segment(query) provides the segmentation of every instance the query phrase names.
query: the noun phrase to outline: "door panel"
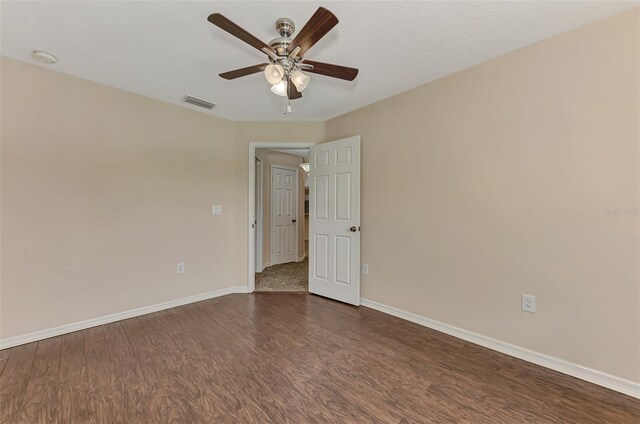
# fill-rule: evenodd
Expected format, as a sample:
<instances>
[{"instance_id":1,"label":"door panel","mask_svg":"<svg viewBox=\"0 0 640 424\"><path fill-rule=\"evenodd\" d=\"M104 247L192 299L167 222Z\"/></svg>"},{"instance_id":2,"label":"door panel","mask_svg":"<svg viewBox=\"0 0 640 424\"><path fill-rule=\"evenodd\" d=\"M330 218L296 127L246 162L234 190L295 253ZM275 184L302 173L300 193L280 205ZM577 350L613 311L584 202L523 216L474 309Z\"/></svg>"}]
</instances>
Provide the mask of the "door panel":
<instances>
[{"instance_id":1,"label":"door panel","mask_svg":"<svg viewBox=\"0 0 640 424\"><path fill-rule=\"evenodd\" d=\"M335 237L335 260L334 258L335 266L335 283L341 284L349 286L351 283L350 267L351 257L351 238L347 236L341 236L339 235Z\"/></svg>"},{"instance_id":2,"label":"door panel","mask_svg":"<svg viewBox=\"0 0 640 424\"><path fill-rule=\"evenodd\" d=\"M272 223L271 254L271 265L297 261L297 179L297 170L276 166L272 166L272 190L271 219Z\"/></svg>"},{"instance_id":3,"label":"door panel","mask_svg":"<svg viewBox=\"0 0 640 424\"><path fill-rule=\"evenodd\" d=\"M310 147L310 200L311 204L310 235L312 242L310 246L309 292L359 306L360 296L359 263L360 259L360 136L340 140L317 145Z\"/></svg>"},{"instance_id":4,"label":"door panel","mask_svg":"<svg viewBox=\"0 0 640 424\"><path fill-rule=\"evenodd\" d=\"M336 212L335 215L337 221L351 221L351 173L340 173L335 176L336 197L335 195Z\"/></svg>"},{"instance_id":5,"label":"door panel","mask_svg":"<svg viewBox=\"0 0 640 424\"><path fill-rule=\"evenodd\" d=\"M326 234L315 234L313 246L315 247L315 255L312 255L313 259L313 278L324 282L328 281L328 258L329 252L328 248L329 244L329 236Z\"/></svg>"},{"instance_id":6,"label":"door panel","mask_svg":"<svg viewBox=\"0 0 640 424\"><path fill-rule=\"evenodd\" d=\"M314 178L315 182L315 189L312 196L314 200L314 219L326 221L329 217L329 202L328 195L329 177L326 175L321 175Z\"/></svg>"}]
</instances>

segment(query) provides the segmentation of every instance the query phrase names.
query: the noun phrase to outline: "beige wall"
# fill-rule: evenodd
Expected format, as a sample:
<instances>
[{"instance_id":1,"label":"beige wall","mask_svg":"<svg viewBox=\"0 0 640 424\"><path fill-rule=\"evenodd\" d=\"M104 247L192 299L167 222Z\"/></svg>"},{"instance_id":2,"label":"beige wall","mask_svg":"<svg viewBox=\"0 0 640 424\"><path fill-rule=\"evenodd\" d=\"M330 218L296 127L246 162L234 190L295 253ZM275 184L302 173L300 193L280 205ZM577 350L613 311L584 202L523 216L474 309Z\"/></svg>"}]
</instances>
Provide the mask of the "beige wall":
<instances>
[{"instance_id":1,"label":"beige wall","mask_svg":"<svg viewBox=\"0 0 640 424\"><path fill-rule=\"evenodd\" d=\"M298 168L303 161L301 157L289 154L273 151L266 149L256 149L256 156L263 162L263 212L262 255L263 265L268 266L271 262L270 253L271 201L271 165L278 165L292 167L299 169L298 176L298 182L297 221L299 224L297 254L297 259L301 258L305 255L304 242L305 238L304 215L304 177L303 170Z\"/></svg>"},{"instance_id":2,"label":"beige wall","mask_svg":"<svg viewBox=\"0 0 640 424\"><path fill-rule=\"evenodd\" d=\"M320 121L304 122L294 122L235 122L236 136L236 140L248 149L248 142L295 142L320 143L325 141L325 123Z\"/></svg>"},{"instance_id":3,"label":"beige wall","mask_svg":"<svg viewBox=\"0 0 640 424\"><path fill-rule=\"evenodd\" d=\"M0 166L1 214L0 335L2 339L232 286L247 286L248 141L286 141L315 142L323 140L324 123L235 123L34 66L3 58L1 64L2 156ZM211 216L211 205L223 204L223 216ZM186 274L176 275L176 263L185 262Z\"/></svg>"},{"instance_id":4,"label":"beige wall","mask_svg":"<svg viewBox=\"0 0 640 424\"><path fill-rule=\"evenodd\" d=\"M355 134L362 134L362 260L370 264L370 275L363 277L362 294L366 298L639 382L640 296L639 198L639 15L635 11L550 39L327 122L232 122L3 58L1 64L2 154L0 160L1 221L0 338L11 337L230 286L247 285L248 141L319 142ZM520 294L531 293L538 297L537 314L520 312ZM224 205L224 216L211 216L213 203ZM186 274L177 276L174 269L178 261L186 262ZM607 214L610 209L632 212Z\"/></svg>"},{"instance_id":5,"label":"beige wall","mask_svg":"<svg viewBox=\"0 0 640 424\"><path fill-rule=\"evenodd\" d=\"M361 280L363 297L635 381L640 381L639 170L639 78L639 9L550 39L329 121L325 132L329 140L357 134L362 135L362 262L370 264L370 273ZM520 311L521 293L537 295L537 314ZM608 217L606 209L629 209L630 215Z\"/></svg>"}]
</instances>

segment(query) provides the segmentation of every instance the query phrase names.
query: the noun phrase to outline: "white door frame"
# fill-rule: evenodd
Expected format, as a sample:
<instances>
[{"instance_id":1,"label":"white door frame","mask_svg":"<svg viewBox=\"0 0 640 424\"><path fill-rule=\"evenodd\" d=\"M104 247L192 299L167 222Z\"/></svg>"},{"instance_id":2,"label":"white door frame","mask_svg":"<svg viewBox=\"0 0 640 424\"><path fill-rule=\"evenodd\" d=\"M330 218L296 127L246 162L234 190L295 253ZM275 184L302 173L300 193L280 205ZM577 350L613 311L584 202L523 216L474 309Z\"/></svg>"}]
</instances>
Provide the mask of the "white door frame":
<instances>
[{"instance_id":1,"label":"white door frame","mask_svg":"<svg viewBox=\"0 0 640 424\"><path fill-rule=\"evenodd\" d=\"M270 175L273 176L273 172L274 168L286 170L295 172L295 209L296 213L294 219L296 219L294 248L295 257L293 262L297 262L299 258L298 251L298 241L300 224L299 222L299 201L300 197L299 186L299 167L293 167L275 164L271 164L271 171ZM270 266L275 264L272 258L274 247L275 238L273 236L275 233L274 229L273 210L273 193L274 186L273 181L271 181L270 206Z\"/></svg>"},{"instance_id":2,"label":"white door frame","mask_svg":"<svg viewBox=\"0 0 640 424\"><path fill-rule=\"evenodd\" d=\"M261 229L256 233L255 242L255 268L261 272L264 268L263 259L263 200L264 202L263 192L264 186L263 181L264 163L257 158L255 158L255 172L256 178L255 182L256 188L255 192L256 196L254 197L258 202L254 209L257 215L254 220L257 225L253 228Z\"/></svg>"},{"instance_id":3,"label":"white door frame","mask_svg":"<svg viewBox=\"0 0 640 424\"><path fill-rule=\"evenodd\" d=\"M247 291L250 293L255 290L255 271L256 267L255 256L255 245L256 235L254 221L255 223L255 192L256 188L255 173L255 157L256 149L267 149L308 148L316 144L307 142L294 142L290 143L284 142L249 142L248 163L248 180L249 184L248 203L248 262L247 285Z\"/></svg>"}]
</instances>

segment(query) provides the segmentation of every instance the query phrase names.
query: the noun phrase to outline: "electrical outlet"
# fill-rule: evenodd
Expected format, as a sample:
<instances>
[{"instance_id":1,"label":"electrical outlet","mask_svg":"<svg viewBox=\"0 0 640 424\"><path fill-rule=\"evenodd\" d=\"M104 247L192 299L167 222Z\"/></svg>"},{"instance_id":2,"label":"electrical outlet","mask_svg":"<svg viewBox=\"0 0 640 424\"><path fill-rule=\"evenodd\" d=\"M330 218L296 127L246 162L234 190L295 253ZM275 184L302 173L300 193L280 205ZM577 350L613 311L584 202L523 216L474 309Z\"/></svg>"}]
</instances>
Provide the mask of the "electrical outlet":
<instances>
[{"instance_id":1,"label":"electrical outlet","mask_svg":"<svg viewBox=\"0 0 640 424\"><path fill-rule=\"evenodd\" d=\"M364 275L368 275L369 271L368 264L364 264L363 262L362 267L362 274Z\"/></svg>"},{"instance_id":2,"label":"electrical outlet","mask_svg":"<svg viewBox=\"0 0 640 424\"><path fill-rule=\"evenodd\" d=\"M212 210L212 215L221 215L223 214L223 210L222 205L213 205Z\"/></svg>"},{"instance_id":3,"label":"electrical outlet","mask_svg":"<svg viewBox=\"0 0 640 424\"><path fill-rule=\"evenodd\" d=\"M177 266L177 274L184 274L185 270L185 264L183 263L178 263Z\"/></svg>"},{"instance_id":4,"label":"electrical outlet","mask_svg":"<svg viewBox=\"0 0 640 424\"><path fill-rule=\"evenodd\" d=\"M522 294L522 306L521 306L523 311L528 312L535 313L536 311L536 297L532 295L524 294Z\"/></svg>"}]
</instances>

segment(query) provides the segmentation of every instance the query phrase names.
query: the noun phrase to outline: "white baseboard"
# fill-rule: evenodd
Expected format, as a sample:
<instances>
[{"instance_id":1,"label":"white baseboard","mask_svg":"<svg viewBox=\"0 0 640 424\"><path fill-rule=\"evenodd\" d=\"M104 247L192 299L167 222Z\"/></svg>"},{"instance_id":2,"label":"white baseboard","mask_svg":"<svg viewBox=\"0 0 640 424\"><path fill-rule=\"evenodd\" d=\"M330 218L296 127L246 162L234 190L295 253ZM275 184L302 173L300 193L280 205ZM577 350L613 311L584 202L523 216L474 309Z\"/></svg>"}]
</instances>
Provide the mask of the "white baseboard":
<instances>
[{"instance_id":1,"label":"white baseboard","mask_svg":"<svg viewBox=\"0 0 640 424\"><path fill-rule=\"evenodd\" d=\"M36 341L41 340L84 329L139 316L167 309L234 293L248 293L248 287L231 287L212 291L183 298L138 308L105 316L34 332L4 339L0 339L0 349L8 348Z\"/></svg>"},{"instance_id":2,"label":"white baseboard","mask_svg":"<svg viewBox=\"0 0 640 424\"><path fill-rule=\"evenodd\" d=\"M370 300L362 298L361 305L404 319L508 355L587 381L636 398L640 398L640 383L631 381L554 357L517 346L472 332ZM245 286L234 286L157 304L74 323L4 339L0 339L0 350L80 330L151 313L187 304L235 293L250 293L249 288Z\"/></svg>"},{"instance_id":3,"label":"white baseboard","mask_svg":"<svg viewBox=\"0 0 640 424\"><path fill-rule=\"evenodd\" d=\"M304 254L300 257L298 258L297 262L301 262L304 261L305 257L306 258L306 253Z\"/></svg>"},{"instance_id":4,"label":"white baseboard","mask_svg":"<svg viewBox=\"0 0 640 424\"><path fill-rule=\"evenodd\" d=\"M640 383L635 382L592 369L558 358L517 346L437 321L406 311L370 300L362 298L361 305L395 316L476 344L568 375L593 383L636 398L640 398Z\"/></svg>"},{"instance_id":5,"label":"white baseboard","mask_svg":"<svg viewBox=\"0 0 640 424\"><path fill-rule=\"evenodd\" d=\"M241 293L245 294L248 293L252 293L252 291L247 287L249 286L237 286L231 288L233 294L234 293Z\"/></svg>"}]
</instances>

